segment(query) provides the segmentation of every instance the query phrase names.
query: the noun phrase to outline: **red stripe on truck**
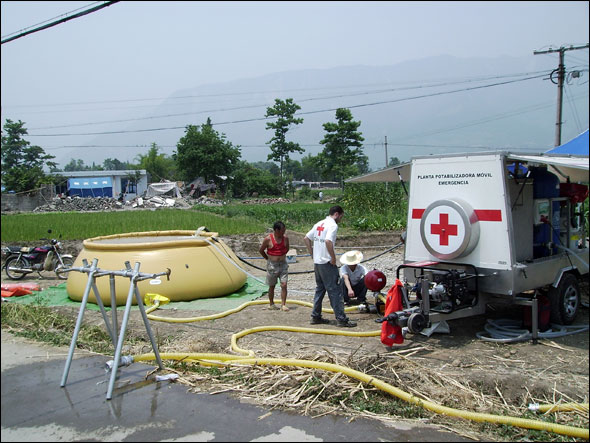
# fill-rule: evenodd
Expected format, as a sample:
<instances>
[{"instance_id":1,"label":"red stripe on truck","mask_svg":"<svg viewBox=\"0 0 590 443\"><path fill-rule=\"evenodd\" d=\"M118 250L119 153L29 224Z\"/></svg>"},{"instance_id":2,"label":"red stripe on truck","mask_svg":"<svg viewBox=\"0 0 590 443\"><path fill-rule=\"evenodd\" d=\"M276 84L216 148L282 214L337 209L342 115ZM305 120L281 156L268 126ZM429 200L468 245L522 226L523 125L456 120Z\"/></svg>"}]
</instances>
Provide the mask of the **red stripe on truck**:
<instances>
[{"instance_id":1,"label":"red stripe on truck","mask_svg":"<svg viewBox=\"0 0 590 443\"><path fill-rule=\"evenodd\" d=\"M498 222L502 221L502 215L501 210L475 210L475 212L480 222L481 221L487 221Z\"/></svg>"},{"instance_id":2,"label":"red stripe on truck","mask_svg":"<svg viewBox=\"0 0 590 443\"><path fill-rule=\"evenodd\" d=\"M475 214L476 214L479 221L485 221L498 222L502 221L502 214L501 210L474 210ZM412 209L412 219L421 219L426 209Z\"/></svg>"},{"instance_id":3,"label":"red stripe on truck","mask_svg":"<svg viewBox=\"0 0 590 443\"><path fill-rule=\"evenodd\" d=\"M425 211L425 209L413 209L412 212L412 219L421 219Z\"/></svg>"}]
</instances>

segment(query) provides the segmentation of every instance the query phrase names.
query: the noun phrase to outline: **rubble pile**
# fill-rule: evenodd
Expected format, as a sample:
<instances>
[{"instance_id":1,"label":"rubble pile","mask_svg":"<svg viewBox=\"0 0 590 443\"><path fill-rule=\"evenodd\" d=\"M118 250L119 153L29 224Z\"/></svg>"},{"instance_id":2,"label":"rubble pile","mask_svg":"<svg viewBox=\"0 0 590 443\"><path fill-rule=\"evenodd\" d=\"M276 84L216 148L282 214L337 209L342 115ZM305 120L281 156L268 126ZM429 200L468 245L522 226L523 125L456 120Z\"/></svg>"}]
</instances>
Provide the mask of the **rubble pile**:
<instances>
[{"instance_id":1,"label":"rubble pile","mask_svg":"<svg viewBox=\"0 0 590 443\"><path fill-rule=\"evenodd\" d=\"M114 198L108 197L71 197L55 197L47 204L36 207L32 212L60 212L83 211L106 211L118 209L123 209L123 203Z\"/></svg>"},{"instance_id":2,"label":"rubble pile","mask_svg":"<svg viewBox=\"0 0 590 443\"><path fill-rule=\"evenodd\" d=\"M148 198L139 197L123 202L111 197L100 197L56 196L46 204L36 207L32 212L71 212L75 211L84 212L142 209L173 208L186 209L190 208L198 204L212 206L222 206L226 203L221 200L208 197L204 195L196 199L189 196L174 198L165 195ZM245 204L267 204L290 203L290 199L280 198L263 198L259 199L252 199L241 201Z\"/></svg>"},{"instance_id":3,"label":"rubble pile","mask_svg":"<svg viewBox=\"0 0 590 443\"><path fill-rule=\"evenodd\" d=\"M256 199L244 200L240 203L247 204L270 204L285 203L289 203L292 201L291 200L279 197L280 198L268 198Z\"/></svg>"},{"instance_id":4,"label":"rubble pile","mask_svg":"<svg viewBox=\"0 0 590 443\"><path fill-rule=\"evenodd\" d=\"M151 209L163 207L168 208L172 207L179 208L191 208L196 202L191 198L174 198L154 196L148 199L140 197L124 202L118 201L117 199L109 197L80 197L76 196L72 197L56 197L46 204L36 207L32 212L66 212L77 211L84 212L121 210L138 209Z\"/></svg>"},{"instance_id":5,"label":"rubble pile","mask_svg":"<svg viewBox=\"0 0 590 443\"><path fill-rule=\"evenodd\" d=\"M216 199L208 197L204 195L198 198L197 198L192 201L192 204L200 204L212 206L223 206L225 203L221 200Z\"/></svg>"}]
</instances>

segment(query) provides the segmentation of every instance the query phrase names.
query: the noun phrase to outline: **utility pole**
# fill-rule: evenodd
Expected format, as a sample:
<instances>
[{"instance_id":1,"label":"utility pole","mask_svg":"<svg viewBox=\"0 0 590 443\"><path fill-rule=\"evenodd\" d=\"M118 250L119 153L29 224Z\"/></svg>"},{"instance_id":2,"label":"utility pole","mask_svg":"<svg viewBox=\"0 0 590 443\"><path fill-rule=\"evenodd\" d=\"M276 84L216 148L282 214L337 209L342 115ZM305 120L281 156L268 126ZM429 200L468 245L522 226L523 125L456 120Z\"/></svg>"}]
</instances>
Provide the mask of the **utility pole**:
<instances>
[{"instance_id":1,"label":"utility pole","mask_svg":"<svg viewBox=\"0 0 590 443\"><path fill-rule=\"evenodd\" d=\"M557 115L555 137L555 147L560 146L561 142L562 109L563 93L563 86L565 75L564 55L565 51L582 49L590 47L588 43L587 45L574 47L575 46L565 47L561 47L558 49L551 49L544 51L534 51L534 55L545 54L559 52L559 63L558 68L551 73L550 79L555 84L553 77L554 72L558 74L558 79L557 83L558 87L557 104Z\"/></svg>"},{"instance_id":2,"label":"utility pole","mask_svg":"<svg viewBox=\"0 0 590 443\"><path fill-rule=\"evenodd\" d=\"M384 144L385 150L385 167L388 167L388 161L387 144L387 136L385 136L385 140Z\"/></svg>"},{"instance_id":3,"label":"utility pole","mask_svg":"<svg viewBox=\"0 0 590 443\"><path fill-rule=\"evenodd\" d=\"M385 150L385 166L387 169L388 165L388 161L387 144L387 136L385 136L385 140L384 144ZM386 181L385 185L386 187L386 191L388 190L388 186Z\"/></svg>"}]
</instances>

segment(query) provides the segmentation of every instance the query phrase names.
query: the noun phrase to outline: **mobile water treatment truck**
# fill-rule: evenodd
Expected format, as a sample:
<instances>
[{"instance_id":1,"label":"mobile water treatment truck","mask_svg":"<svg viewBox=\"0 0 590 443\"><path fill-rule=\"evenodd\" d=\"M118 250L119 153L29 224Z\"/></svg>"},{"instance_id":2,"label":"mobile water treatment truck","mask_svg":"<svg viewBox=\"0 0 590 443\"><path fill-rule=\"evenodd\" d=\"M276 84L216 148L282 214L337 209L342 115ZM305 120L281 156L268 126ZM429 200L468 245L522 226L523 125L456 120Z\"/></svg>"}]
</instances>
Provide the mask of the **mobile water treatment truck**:
<instances>
[{"instance_id":1,"label":"mobile water treatment truck","mask_svg":"<svg viewBox=\"0 0 590 443\"><path fill-rule=\"evenodd\" d=\"M407 225L404 261L396 270L396 277L404 282L404 309L396 313L397 322L416 334L436 322L483 314L488 304L500 303L531 306L533 340L537 338L539 299L546 300L552 323L567 325L573 323L581 303L579 281L588 277L589 262L588 234L584 203L588 195L588 157L519 154L504 152L483 152L471 154L415 156L411 162L347 180L352 183L401 181L403 185L409 184Z\"/></svg>"}]
</instances>

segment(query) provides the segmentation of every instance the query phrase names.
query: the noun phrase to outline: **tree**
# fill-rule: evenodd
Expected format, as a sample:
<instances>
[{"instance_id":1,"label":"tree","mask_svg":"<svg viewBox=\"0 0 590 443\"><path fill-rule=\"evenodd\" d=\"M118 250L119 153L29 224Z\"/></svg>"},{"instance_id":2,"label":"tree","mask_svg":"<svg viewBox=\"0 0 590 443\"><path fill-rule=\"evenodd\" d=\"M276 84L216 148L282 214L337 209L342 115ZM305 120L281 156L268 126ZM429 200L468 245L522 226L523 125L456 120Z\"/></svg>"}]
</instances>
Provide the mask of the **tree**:
<instances>
[{"instance_id":1,"label":"tree","mask_svg":"<svg viewBox=\"0 0 590 443\"><path fill-rule=\"evenodd\" d=\"M135 158L138 160L140 169L145 169L153 181L159 181L163 179L172 179L176 168L174 160L164 154L158 154L159 148L156 143L152 143L151 147L146 155L140 154Z\"/></svg>"},{"instance_id":2,"label":"tree","mask_svg":"<svg viewBox=\"0 0 590 443\"><path fill-rule=\"evenodd\" d=\"M260 195L281 195L281 184L279 183L278 176L273 174L267 170L259 168L245 161L239 161L231 181L231 186L232 192L235 197L244 197L256 192Z\"/></svg>"},{"instance_id":3,"label":"tree","mask_svg":"<svg viewBox=\"0 0 590 443\"><path fill-rule=\"evenodd\" d=\"M126 173L125 177L127 182L125 186L124 193L137 193L137 186L141 178L141 171L138 169L132 169Z\"/></svg>"},{"instance_id":4,"label":"tree","mask_svg":"<svg viewBox=\"0 0 590 443\"><path fill-rule=\"evenodd\" d=\"M103 161L103 169L109 171L116 170L120 171L121 170L125 170L132 169L132 165L127 162L123 162L119 161L121 160L108 158Z\"/></svg>"},{"instance_id":5,"label":"tree","mask_svg":"<svg viewBox=\"0 0 590 443\"><path fill-rule=\"evenodd\" d=\"M389 161L388 167L389 166L390 167L399 165L401 163L399 159L396 157L391 157Z\"/></svg>"},{"instance_id":6,"label":"tree","mask_svg":"<svg viewBox=\"0 0 590 443\"><path fill-rule=\"evenodd\" d=\"M300 147L298 143L290 142L286 141L286 135L291 125L301 124L304 118L294 118L294 113L302 107L293 102L293 98L289 98L284 101L276 98L274 107L267 108L265 117L277 117L277 121L266 123L266 129L274 129L274 137L266 144L270 144L271 152L268 156L268 160L273 160L279 162L281 183L284 183L283 176L283 165L285 161L289 159L289 154L296 152L304 153L304 149Z\"/></svg>"},{"instance_id":7,"label":"tree","mask_svg":"<svg viewBox=\"0 0 590 443\"><path fill-rule=\"evenodd\" d=\"M315 156L310 154L301 158L302 172L302 176L301 178L307 181L320 181L321 177L321 168L320 159L319 155Z\"/></svg>"},{"instance_id":8,"label":"tree","mask_svg":"<svg viewBox=\"0 0 590 443\"><path fill-rule=\"evenodd\" d=\"M181 179L187 182L201 176L207 184L212 181L221 186L223 181L218 176L231 176L241 156L239 147L234 147L231 142L225 140L225 134L220 134L213 129L210 118L208 118L206 123L199 127L192 125L188 125L184 136L178 141L175 156L177 169Z\"/></svg>"},{"instance_id":9,"label":"tree","mask_svg":"<svg viewBox=\"0 0 590 443\"><path fill-rule=\"evenodd\" d=\"M69 163L65 165L64 170L65 172L80 171L103 171L107 168L101 165L97 165L94 161L91 166L87 166L82 159L71 159Z\"/></svg>"},{"instance_id":10,"label":"tree","mask_svg":"<svg viewBox=\"0 0 590 443\"><path fill-rule=\"evenodd\" d=\"M359 174L361 170L367 169L368 159L362 152L362 142L364 139L361 134L357 129L362 123L358 121L353 121L351 111L345 108L338 108L336 111L336 123L329 122L322 125L327 133L324 138L320 143L326 146L320 154L320 160L322 167L322 172L325 177L329 179L337 179L343 184L344 179L351 176Z\"/></svg>"},{"instance_id":11,"label":"tree","mask_svg":"<svg viewBox=\"0 0 590 443\"><path fill-rule=\"evenodd\" d=\"M280 173L279 167L273 162L266 162L258 161L256 162L249 162L250 165L256 168L261 169L265 171L267 171L274 175L278 177Z\"/></svg>"},{"instance_id":12,"label":"tree","mask_svg":"<svg viewBox=\"0 0 590 443\"><path fill-rule=\"evenodd\" d=\"M303 171L301 163L297 160L295 160L289 159L285 161L285 166L284 164L285 170L285 174L293 177L293 179L298 179L302 178L303 175Z\"/></svg>"},{"instance_id":13,"label":"tree","mask_svg":"<svg viewBox=\"0 0 590 443\"><path fill-rule=\"evenodd\" d=\"M85 165L83 160L81 159L74 159L72 158L69 163L64 166L64 171L66 172L79 171L84 171L92 169L90 167Z\"/></svg>"},{"instance_id":14,"label":"tree","mask_svg":"<svg viewBox=\"0 0 590 443\"><path fill-rule=\"evenodd\" d=\"M3 133L1 139L1 164L2 168L1 173L2 181L6 189L18 192L30 191L36 189L43 183L52 183L52 178L44 173L43 167L46 166L50 169L54 168L58 165L51 160L55 157L46 153L40 146L30 146L30 143L22 138L22 137L28 133L22 121L14 122L8 118L3 129Z\"/></svg>"}]
</instances>

